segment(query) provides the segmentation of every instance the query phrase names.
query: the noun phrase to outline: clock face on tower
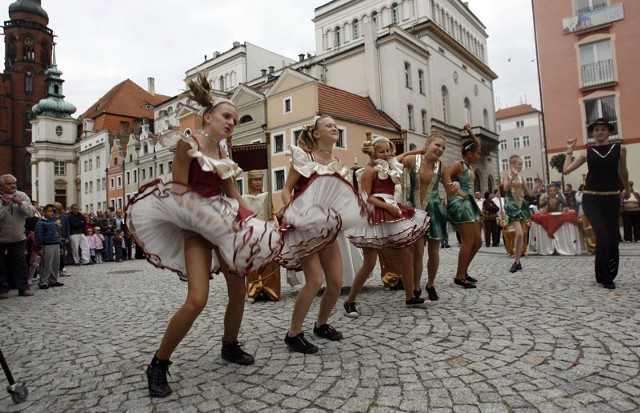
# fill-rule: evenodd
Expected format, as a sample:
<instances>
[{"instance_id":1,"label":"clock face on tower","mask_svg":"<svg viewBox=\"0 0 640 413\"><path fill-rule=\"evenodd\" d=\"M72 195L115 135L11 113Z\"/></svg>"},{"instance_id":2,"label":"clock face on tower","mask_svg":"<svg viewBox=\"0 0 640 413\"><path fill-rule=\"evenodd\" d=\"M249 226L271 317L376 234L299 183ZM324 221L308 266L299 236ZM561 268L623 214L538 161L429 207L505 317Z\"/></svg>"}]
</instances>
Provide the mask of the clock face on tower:
<instances>
[{"instance_id":1,"label":"clock face on tower","mask_svg":"<svg viewBox=\"0 0 640 413\"><path fill-rule=\"evenodd\" d=\"M61 136L63 131L62 126L57 126L55 130L56 134L58 137Z\"/></svg>"}]
</instances>

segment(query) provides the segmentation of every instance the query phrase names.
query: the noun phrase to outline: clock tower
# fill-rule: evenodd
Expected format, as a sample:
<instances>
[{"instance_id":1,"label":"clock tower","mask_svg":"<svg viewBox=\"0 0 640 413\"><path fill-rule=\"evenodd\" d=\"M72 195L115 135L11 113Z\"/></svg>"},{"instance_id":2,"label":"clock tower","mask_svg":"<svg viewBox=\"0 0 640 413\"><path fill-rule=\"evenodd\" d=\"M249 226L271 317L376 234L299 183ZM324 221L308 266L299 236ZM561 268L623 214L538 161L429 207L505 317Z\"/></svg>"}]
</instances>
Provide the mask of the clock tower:
<instances>
[{"instance_id":1,"label":"clock tower","mask_svg":"<svg viewBox=\"0 0 640 413\"><path fill-rule=\"evenodd\" d=\"M40 0L17 0L9 5L9 20L3 24L5 50L4 71L0 77L0 174L12 173L17 179L18 189L32 196L31 190L33 178L31 172L31 157L27 149L31 143L32 133L32 108L46 93L46 71L51 65L54 40L53 31L47 27L49 20L47 12L42 8Z\"/></svg>"}]
</instances>

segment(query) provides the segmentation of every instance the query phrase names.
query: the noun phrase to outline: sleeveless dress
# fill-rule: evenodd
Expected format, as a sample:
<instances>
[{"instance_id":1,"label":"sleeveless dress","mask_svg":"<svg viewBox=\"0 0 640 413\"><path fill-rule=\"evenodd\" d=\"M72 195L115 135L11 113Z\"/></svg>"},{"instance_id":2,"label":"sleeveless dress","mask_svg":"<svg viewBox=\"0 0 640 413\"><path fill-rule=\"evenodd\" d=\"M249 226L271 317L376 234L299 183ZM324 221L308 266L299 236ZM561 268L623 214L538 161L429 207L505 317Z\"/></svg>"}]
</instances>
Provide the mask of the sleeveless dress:
<instances>
[{"instance_id":1,"label":"sleeveless dress","mask_svg":"<svg viewBox=\"0 0 640 413\"><path fill-rule=\"evenodd\" d=\"M472 189L473 181L473 170L465 161L459 161L463 167L463 173L451 179L460 183L460 190L466 193L468 197L466 200L457 194L448 199L447 211L449 219L453 224L461 224L465 223L478 222L481 212L474 198Z\"/></svg>"},{"instance_id":2,"label":"sleeveless dress","mask_svg":"<svg viewBox=\"0 0 640 413\"><path fill-rule=\"evenodd\" d=\"M397 203L394 196L396 184L401 182L404 167L394 157L389 160L374 160L374 168L377 172L373 181L371 190L373 196L386 203L394 205L401 209L401 217L395 217L385 209L371 206L374 210L368 224L347 231L347 237L352 244L360 248L373 248L377 249L390 248L403 248L412 244L424 235L429 226L429 218L425 211Z\"/></svg>"},{"instance_id":3,"label":"sleeveless dress","mask_svg":"<svg viewBox=\"0 0 640 413\"><path fill-rule=\"evenodd\" d=\"M513 182L510 190L505 193L505 200L504 209L506 217L506 224L509 225L514 222L523 220L526 221L531 221L531 216L528 202L524 199L524 183L521 175L519 176L517 182ZM511 174L509 171L509 175L511 178Z\"/></svg>"},{"instance_id":4,"label":"sleeveless dress","mask_svg":"<svg viewBox=\"0 0 640 413\"><path fill-rule=\"evenodd\" d=\"M367 222L368 212L366 203L347 180L350 176L350 170L344 166L335 158L328 166L315 162L311 154L296 146L291 145L288 152L291 156L291 165L301 176L297 183L289 204L283 210L280 228L283 238L283 247L277 258L281 265L290 270L301 270L300 259L317 252L336 239L341 231L363 225Z\"/></svg>"},{"instance_id":5,"label":"sleeveless dress","mask_svg":"<svg viewBox=\"0 0 640 413\"><path fill-rule=\"evenodd\" d=\"M188 184L173 182L165 183L159 179L144 185L126 207L126 223L134 240L143 250L148 261L155 266L176 272L182 280L187 280L184 258L184 238L197 233L214 245L231 271L243 275L260 268L275 258L281 246L281 234L274 230L272 223L258 220L252 212L241 207L235 199L225 196L222 192L222 180L240 175L242 171L230 158L216 159L208 157L199 150L199 146L193 137L180 135L182 140L189 145L188 154L192 159L190 163ZM220 266L213 253L212 272L219 272Z\"/></svg>"},{"instance_id":6,"label":"sleeveless dress","mask_svg":"<svg viewBox=\"0 0 640 413\"><path fill-rule=\"evenodd\" d=\"M438 186L442 179L442 163L438 160L435 164L432 178L425 192L424 197L421 198L420 189L421 185L420 170L423 156L416 156L415 164L411 174L412 189L410 192L409 204L415 207L426 211L430 219L430 226L427 232L428 238L438 240L444 238L447 233L447 214L439 193Z\"/></svg>"}]
</instances>

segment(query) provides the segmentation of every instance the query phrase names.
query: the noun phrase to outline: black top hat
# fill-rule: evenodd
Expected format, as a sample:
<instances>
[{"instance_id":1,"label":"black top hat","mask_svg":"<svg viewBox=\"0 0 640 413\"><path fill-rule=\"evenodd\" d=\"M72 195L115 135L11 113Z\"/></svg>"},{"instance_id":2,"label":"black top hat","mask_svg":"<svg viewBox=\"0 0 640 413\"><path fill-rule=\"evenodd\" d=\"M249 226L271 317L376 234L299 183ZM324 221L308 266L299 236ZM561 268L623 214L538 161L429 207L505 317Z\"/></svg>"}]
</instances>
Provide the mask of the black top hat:
<instances>
[{"instance_id":1,"label":"black top hat","mask_svg":"<svg viewBox=\"0 0 640 413\"><path fill-rule=\"evenodd\" d=\"M606 125L610 133L614 131L614 125L610 124L608 120L604 118L598 118L587 127L589 133L592 133L595 126L600 125Z\"/></svg>"}]
</instances>

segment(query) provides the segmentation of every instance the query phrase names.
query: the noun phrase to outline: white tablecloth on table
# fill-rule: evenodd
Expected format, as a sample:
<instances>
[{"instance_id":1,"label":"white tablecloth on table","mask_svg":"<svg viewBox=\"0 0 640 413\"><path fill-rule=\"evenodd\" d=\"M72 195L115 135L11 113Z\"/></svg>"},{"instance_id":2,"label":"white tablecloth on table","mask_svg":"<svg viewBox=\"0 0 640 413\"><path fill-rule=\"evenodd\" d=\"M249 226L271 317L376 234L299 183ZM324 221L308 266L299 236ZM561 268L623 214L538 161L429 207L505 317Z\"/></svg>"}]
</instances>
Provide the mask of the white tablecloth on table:
<instances>
[{"instance_id":1,"label":"white tablecloth on table","mask_svg":"<svg viewBox=\"0 0 640 413\"><path fill-rule=\"evenodd\" d=\"M563 224L554 234L553 238L549 238L546 230L540 225L532 221L529 233L529 244L528 253L532 254L551 255L555 254L564 255L579 255L584 253L584 240L581 228L574 224L570 223Z\"/></svg>"}]
</instances>

